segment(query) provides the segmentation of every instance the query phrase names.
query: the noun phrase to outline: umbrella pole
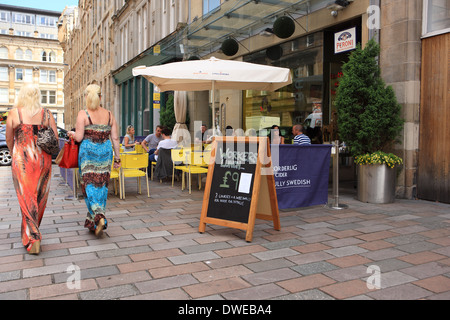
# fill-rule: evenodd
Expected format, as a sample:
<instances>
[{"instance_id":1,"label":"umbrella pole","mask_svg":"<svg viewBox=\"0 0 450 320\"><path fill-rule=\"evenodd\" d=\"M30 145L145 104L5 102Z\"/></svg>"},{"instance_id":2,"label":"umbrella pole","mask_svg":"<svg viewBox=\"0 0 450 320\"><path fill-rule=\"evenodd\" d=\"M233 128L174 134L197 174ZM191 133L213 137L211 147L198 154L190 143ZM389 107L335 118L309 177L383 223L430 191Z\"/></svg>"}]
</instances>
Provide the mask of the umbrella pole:
<instances>
[{"instance_id":1,"label":"umbrella pole","mask_svg":"<svg viewBox=\"0 0 450 320\"><path fill-rule=\"evenodd\" d=\"M212 105L211 103L212 109L212 134L214 137L215 133L215 82L213 79L212 84Z\"/></svg>"}]
</instances>

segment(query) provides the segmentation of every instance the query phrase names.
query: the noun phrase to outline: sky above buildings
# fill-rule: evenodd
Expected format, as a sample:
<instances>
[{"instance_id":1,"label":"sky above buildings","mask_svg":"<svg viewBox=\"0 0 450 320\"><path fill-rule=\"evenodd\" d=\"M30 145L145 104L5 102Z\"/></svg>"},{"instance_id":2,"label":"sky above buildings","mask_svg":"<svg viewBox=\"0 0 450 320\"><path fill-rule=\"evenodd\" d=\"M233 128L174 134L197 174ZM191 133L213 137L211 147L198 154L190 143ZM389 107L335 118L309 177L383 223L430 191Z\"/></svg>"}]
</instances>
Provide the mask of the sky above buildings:
<instances>
[{"instance_id":1,"label":"sky above buildings","mask_svg":"<svg viewBox=\"0 0 450 320\"><path fill-rule=\"evenodd\" d=\"M0 0L0 4L12 5L16 6L33 8L37 9L52 10L50 11L62 12L66 6L77 6L79 1L77 0L19 0L21 1L13 0Z\"/></svg>"}]
</instances>

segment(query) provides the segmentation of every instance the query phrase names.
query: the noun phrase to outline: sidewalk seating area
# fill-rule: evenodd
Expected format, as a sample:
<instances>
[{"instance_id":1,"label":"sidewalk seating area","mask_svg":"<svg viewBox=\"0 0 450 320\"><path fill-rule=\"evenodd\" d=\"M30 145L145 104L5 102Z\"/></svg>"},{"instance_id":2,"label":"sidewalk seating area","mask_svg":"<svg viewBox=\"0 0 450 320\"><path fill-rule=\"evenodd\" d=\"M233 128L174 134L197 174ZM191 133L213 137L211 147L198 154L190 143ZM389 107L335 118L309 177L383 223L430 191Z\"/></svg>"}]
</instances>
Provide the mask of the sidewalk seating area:
<instances>
[{"instance_id":1,"label":"sidewalk seating area","mask_svg":"<svg viewBox=\"0 0 450 320\"><path fill-rule=\"evenodd\" d=\"M379 205L367 204L356 201L353 187L341 189L340 202L349 206L345 209L337 210L322 206L280 211L281 231L274 230L271 222L257 220L251 244L245 241L245 231L210 225L202 235L198 231L204 188L181 189L181 181L155 181L149 180L150 198L146 192L138 193L138 183L127 183L126 201L115 195L111 180L107 208L108 228L99 240L83 226L87 210L83 198L69 200L72 192L59 175L59 168L54 166L48 205L41 227L43 233L42 252L37 256L28 255L22 245L20 235L20 212L9 167L1 167L0 210L0 299L27 300L52 299L86 300L135 299L163 300L217 299L222 300L362 299L389 300L450 299L450 205L418 200L396 200L395 204ZM74 265L78 267L80 277L79 286L72 285Z\"/></svg>"}]
</instances>

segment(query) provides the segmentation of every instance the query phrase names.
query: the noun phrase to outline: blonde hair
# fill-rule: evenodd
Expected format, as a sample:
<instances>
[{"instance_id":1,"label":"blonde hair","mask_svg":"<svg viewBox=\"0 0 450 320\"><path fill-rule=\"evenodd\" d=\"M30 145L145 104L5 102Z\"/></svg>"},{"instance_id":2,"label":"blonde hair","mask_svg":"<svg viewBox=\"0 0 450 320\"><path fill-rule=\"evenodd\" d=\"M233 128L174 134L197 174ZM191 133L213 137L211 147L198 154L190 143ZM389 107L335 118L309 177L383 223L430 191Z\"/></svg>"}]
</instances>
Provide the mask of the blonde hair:
<instances>
[{"instance_id":1,"label":"blonde hair","mask_svg":"<svg viewBox=\"0 0 450 320\"><path fill-rule=\"evenodd\" d=\"M42 110L41 101L41 93L39 87L36 85L30 84L26 84L20 89L16 103L14 107L22 108L32 117L34 116Z\"/></svg>"},{"instance_id":2,"label":"blonde hair","mask_svg":"<svg viewBox=\"0 0 450 320\"><path fill-rule=\"evenodd\" d=\"M127 134L130 134L131 129L134 129L134 126L132 125L128 125L126 131ZM134 134L133 135L134 137Z\"/></svg>"},{"instance_id":3,"label":"blonde hair","mask_svg":"<svg viewBox=\"0 0 450 320\"><path fill-rule=\"evenodd\" d=\"M99 86L95 84L91 84L86 88L84 92L86 97L86 107L91 110L96 110L100 105L101 90L100 86Z\"/></svg>"}]
</instances>

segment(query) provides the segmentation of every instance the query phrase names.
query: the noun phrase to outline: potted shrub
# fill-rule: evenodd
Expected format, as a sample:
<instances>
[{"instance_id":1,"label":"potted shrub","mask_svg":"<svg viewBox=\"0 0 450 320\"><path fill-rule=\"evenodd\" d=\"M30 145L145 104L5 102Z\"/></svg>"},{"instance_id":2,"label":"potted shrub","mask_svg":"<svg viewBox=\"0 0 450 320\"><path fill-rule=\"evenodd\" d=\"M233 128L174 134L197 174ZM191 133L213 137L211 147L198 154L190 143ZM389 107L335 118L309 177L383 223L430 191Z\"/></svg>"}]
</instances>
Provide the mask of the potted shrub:
<instances>
[{"instance_id":1,"label":"potted shrub","mask_svg":"<svg viewBox=\"0 0 450 320\"><path fill-rule=\"evenodd\" d=\"M391 153L386 152L396 143L404 122L400 115L402 106L398 103L392 87L386 85L380 74L380 70L377 61L380 51L379 45L371 39L363 50L359 44L355 51L351 54L349 60L343 67L343 73L337 93L336 104L338 112L338 127L340 139L346 143L350 152L355 158L355 162L357 166L358 188L358 199L363 202L380 203L386 203L393 202L395 198L395 166L402 164L402 159Z\"/></svg>"}]
</instances>

